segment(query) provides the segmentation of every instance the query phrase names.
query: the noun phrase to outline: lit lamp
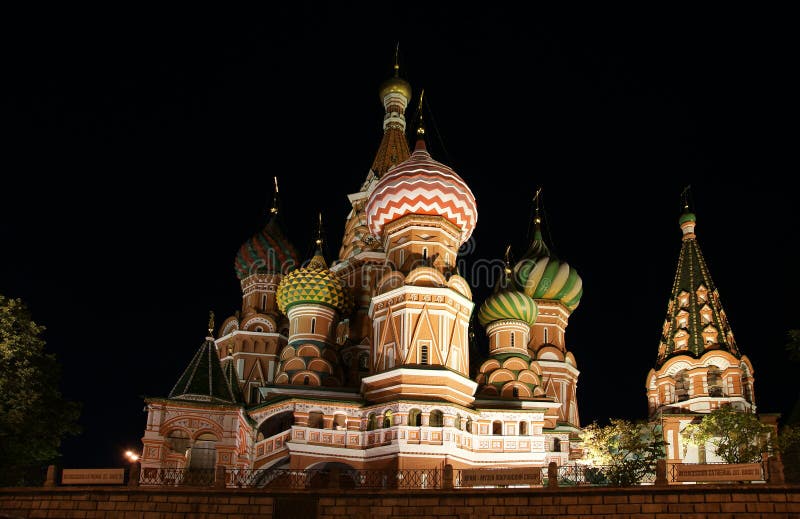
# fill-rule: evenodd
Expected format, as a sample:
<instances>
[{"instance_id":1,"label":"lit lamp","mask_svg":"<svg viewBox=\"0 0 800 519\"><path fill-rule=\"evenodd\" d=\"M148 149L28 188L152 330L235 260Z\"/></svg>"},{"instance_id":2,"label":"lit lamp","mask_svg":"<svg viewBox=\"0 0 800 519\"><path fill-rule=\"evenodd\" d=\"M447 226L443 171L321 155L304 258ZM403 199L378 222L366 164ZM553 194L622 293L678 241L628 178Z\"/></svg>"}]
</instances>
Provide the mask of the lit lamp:
<instances>
[{"instance_id":1,"label":"lit lamp","mask_svg":"<svg viewBox=\"0 0 800 519\"><path fill-rule=\"evenodd\" d=\"M124 454L125 458L130 462L130 465L128 481L128 486L138 486L140 477L140 469L139 462L141 458L141 455L131 450L127 450Z\"/></svg>"},{"instance_id":2,"label":"lit lamp","mask_svg":"<svg viewBox=\"0 0 800 519\"><path fill-rule=\"evenodd\" d=\"M127 459L131 462L135 462L139 461L140 457L140 455L131 450L127 450L124 454Z\"/></svg>"}]
</instances>

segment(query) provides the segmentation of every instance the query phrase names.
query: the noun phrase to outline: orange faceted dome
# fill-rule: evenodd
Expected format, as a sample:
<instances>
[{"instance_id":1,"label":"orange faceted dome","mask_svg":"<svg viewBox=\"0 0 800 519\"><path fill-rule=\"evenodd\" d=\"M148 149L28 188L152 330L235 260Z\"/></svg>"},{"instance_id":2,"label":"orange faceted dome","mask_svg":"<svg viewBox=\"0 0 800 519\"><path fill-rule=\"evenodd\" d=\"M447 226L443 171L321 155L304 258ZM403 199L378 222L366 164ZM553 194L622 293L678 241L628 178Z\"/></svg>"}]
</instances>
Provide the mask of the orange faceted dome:
<instances>
[{"instance_id":1,"label":"orange faceted dome","mask_svg":"<svg viewBox=\"0 0 800 519\"><path fill-rule=\"evenodd\" d=\"M379 181L370 195L366 207L367 222L371 233L380 238L384 227L391 222L409 214L442 216L457 226L462 230L461 243L467 241L474 230L477 220L477 210L474 196L469 187L453 169L431 158L424 145L424 141L419 140L410 158L390 169Z\"/></svg>"}]
</instances>

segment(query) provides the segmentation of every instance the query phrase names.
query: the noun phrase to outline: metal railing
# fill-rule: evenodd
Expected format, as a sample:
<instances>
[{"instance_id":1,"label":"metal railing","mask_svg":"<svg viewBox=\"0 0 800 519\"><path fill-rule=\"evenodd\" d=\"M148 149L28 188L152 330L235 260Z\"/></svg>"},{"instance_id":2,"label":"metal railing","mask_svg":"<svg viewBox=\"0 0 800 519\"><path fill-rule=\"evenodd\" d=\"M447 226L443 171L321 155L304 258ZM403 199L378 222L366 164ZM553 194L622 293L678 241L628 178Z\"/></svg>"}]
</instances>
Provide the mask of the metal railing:
<instances>
[{"instance_id":1,"label":"metal railing","mask_svg":"<svg viewBox=\"0 0 800 519\"><path fill-rule=\"evenodd\" d=\"M235 468L225 470L226 482L226 487L247 488L299 489L325 488L330 486L329 477L329 471L324 469L311 469L299 470L274 468L264 469L247 469Z\"/></svg>"},{"instance_id":2,"label":"metal railing","mask_svg":"<svg viewBox=\"0 0 800 519\"><path fill-rule=\"evenodd\" d=\"M215 469L189 469L167 468L156 468L149 467L142 468L139 474L139 484L143 486L213 486L215 482Z\"/></svg>"},{"instance_id":3,"label":"metal railing","mask_svg":"<svg viewBox=\"0 0 800 519\"><path fill-rule=\"evenodd\" d=\"M277 468L260 469L226 468L224 486L230 488L300 489L338 488L349 489L433 489L442 488L442 470L438 469L369 470L347 469L307 469L301 470ZM139 486L177 486L181 485L204 486L221 486L216 480L217 472L213 469L142 468L139 477Z\"/></svg>"},{"instance_id":4,"label":"metal railing","mask_svg":"<svg viewBox=\"0 0 800 519\"><path fill-rule=\"evenodd\" d=\"M626 486L654 484L656 477L655 468L638 476L631 474L620 474L618 467L608 466L564 465L558 467L558 487L581 486ZM547 483L546 468L543 472L546 485Z\"/></svg>"}]
</instances>

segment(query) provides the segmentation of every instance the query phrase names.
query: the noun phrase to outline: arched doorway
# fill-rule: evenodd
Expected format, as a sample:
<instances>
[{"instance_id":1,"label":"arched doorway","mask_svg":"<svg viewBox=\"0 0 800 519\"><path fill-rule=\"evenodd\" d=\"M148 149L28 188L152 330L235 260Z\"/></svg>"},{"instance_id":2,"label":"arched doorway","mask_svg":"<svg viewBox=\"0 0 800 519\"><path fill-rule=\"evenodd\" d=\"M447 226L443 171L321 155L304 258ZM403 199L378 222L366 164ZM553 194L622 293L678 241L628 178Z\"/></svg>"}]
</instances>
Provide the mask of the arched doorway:
<instances>
[{"instance_id":1,"label":"arched doorway","mask_svg":"<svg viewBox=\"0 0 800 519\"><path fill-rule=\"evenodd\" d=\"M211 433L202 433L196 438L192 447L188 450L187 463L187 470L184 476L184 483L190 485L208 486L214 483L214 471L217 459L216 445L217 437Z\"/></svg>"}]
</instances>

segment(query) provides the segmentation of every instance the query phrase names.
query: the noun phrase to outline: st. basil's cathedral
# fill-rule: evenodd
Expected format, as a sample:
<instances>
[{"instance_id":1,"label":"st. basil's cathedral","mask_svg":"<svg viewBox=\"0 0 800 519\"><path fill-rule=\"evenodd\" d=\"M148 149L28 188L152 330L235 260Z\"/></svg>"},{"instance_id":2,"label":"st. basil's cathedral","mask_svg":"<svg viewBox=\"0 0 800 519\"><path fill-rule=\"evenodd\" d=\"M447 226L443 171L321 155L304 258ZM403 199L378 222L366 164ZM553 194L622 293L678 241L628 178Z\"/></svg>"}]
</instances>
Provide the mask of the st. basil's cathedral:
<instances>
[{"instance_id":1,"label":"st. basil's cathedral","mask_svg":"<svg viewBox=\"0 0 800 519\"><path fill-rule=\"evenodd\" d=\"M478 222L477 202L466 181L427 151L421 116L412 151L406 138L406 111L413 93L395 65L395 75L381 85L379 95L385 109L382 139L360 191L347 195L351 205L337 259L324 258L321 232L312 258L301 258L283 231L277 193L266 226L243 244L233 260L242 291L242 310L224 320L216 331L210 322L208 336L165 398L148 398L141 468L323 468L332 466L368 469L537 467L575 463L582 458L577 392L579 371L576 358L567 346L566 328L583 295L583 281L574 267L552 254L542 237L542 224L537 207L532 241L518 262L507 261L492 294L476 309L469 283L458 270L458 249L470 238ZM721 405L730 404L744 412L755 412L752 364L738 349L694 233L696 218L687 209L680 219L683 244L655 365L646 378L650 419L662 421L670 461L697 459L705 454L678 449L681 427ZM488 337L488 357L471 370L472 314Z\"/></svg>"}]
</instances>

